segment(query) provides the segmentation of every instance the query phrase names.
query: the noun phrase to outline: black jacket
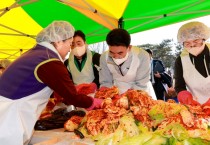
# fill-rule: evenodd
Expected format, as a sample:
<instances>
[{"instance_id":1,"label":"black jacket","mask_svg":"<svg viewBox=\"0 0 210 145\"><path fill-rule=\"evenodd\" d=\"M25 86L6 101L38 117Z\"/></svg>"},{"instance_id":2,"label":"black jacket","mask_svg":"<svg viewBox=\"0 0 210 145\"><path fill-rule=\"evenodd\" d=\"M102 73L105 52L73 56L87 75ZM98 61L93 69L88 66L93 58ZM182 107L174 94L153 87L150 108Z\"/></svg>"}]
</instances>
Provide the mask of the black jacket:
<instances>
[{"instance_id":1,"label":"black jacket","mask_svg":"<svg viewBox=\"0 0 210 145\"><path fill-rule=\"evenodd\" d=\"M161 60L155 60L155 59L152 61L153 65L153 69L152 69L154 73L155 74L158 70L159 74L160 72L161 78L158 78L154 76L154 78L155 84L154 82L153 86L155 90L155 92L158 91L165 91L165 89L163 85L163 83L167 84L169 88L170 87L172 86L172 79L170 75L169 75L165 72L165 68Z\"/></svg>"},{"instance_id":2,"label":"black jacket","mask_svg":"<svg viewBox=\"0 0 210 145\"><path fill-rule=\"evenodd\" d=\"M194 64L196 69L202 76L206 78L208 76L205 68L204 60L204 56L205 56L205 60L207 65L208 72L210 72L210 54L209 50L207 46L206 45L204 49L198 56L194 56L191 54L189 54L191 61L191 63L194 58ZM186 90L186 85L183 75L183 70L182 65L181 58L180 56L176 59L175 64L175 71L174 75L175 79L175 89L178 94L181 91Z\"/></svg>"}]
</instances>

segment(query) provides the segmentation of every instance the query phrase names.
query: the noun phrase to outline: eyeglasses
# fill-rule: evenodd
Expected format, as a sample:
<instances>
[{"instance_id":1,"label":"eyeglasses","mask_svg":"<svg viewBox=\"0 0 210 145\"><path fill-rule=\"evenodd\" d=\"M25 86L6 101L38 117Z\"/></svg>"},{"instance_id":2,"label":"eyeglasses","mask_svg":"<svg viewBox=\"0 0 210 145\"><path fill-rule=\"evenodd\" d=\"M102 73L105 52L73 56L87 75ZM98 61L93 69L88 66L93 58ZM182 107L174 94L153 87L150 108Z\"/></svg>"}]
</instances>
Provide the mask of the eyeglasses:
<instances>
[{"instance_id":1,"label":"eyeglasses","mask_svg":"<svg viewBox=\"0 0 210 145\"><path fill-rule=\"evenodd\" d=\"M195 40L185 41L183 44L184 47L186 48L197 47L201 47L203 45L204 39L197 39Z\"/></svg>"}]
</instances>

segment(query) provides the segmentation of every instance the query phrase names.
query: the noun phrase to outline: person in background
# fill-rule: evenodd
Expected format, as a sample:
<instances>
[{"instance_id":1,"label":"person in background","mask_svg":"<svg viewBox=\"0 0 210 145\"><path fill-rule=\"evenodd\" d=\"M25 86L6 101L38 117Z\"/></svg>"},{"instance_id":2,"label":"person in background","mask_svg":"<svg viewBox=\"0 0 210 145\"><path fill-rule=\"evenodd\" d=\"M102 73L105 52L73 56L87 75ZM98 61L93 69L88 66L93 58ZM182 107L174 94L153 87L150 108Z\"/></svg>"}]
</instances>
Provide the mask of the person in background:
<instances>
[{"instance_id":1,"label":"person in background","mask_svg":"<svg viewBox=\"0 0 210 145\"><path fill-rule=\"evenodd\" d=\"M69 23L65 21L55 21L45 28L38 34L36 39L37 43L34 47L25 53L11 64L5 71L0 79L0 145L27 145L32 135L34 126L42 111L45 107L51 94L54 91L60 96L64 98L65 104L72 105L85 108L89 110L99 107L102 100L86 96L87 95L78 94L72 81L69 76L68 71L63 63L64 58L70 50L70 47L73 39L74 31L74 27Z\"/></svg>"},{"instance_id":2,"label":"person in background","mask_svg":"<svg viewBox=\"0 0 210 145\"><path fill-rule=\"evenodd\" d=\"M120 93L123 93L129 89L142 90L146 91L154 98L152 99L156 99L152 85L150 81L149 82L150 66L150 59L148 53L143 49L137 47L133 47L129 44L131 40L130 35L127 31L123 29L117 28L109 32L106 38L106 41L109 47L109 50L105 52L101 55L100 62L100 68L99 75L100 87L110 87L115 86L119 88Z\"/></svg>"},{"instance_id":3,"label":"person in background","mask_svg":"<svg viewBox=\"0 0 210 145\"><path fill-rule=\"evenodd\" d=\"M72 50L70 54L69 59L65 61L65 65L66 65L72 79L75 85L77 85L85 83L90 83L94 82L99 88L99 74L98 70L100 58L100 54L93 51L91 51L88 49L88 45L86 43L86 39L85 35L82 31L78 30L74 33L73 40L71 48Z\"/></svg>"},{"instance_id":4,"label":"person in background","mask_svg":"<svg viewBox=\"0 0 210 145\"><path fill-rule=\"evenodd\" d=\"M210 37L210 31L208 27L204 24L200 22L189 22L180 27L178 31L177 38L179 43L183 45L184 48L180 56L176 58L175 65L175 90L177 91L178 95L178 99L181 103L185 100L188 99L192 100L188 103L195 104L202 104L208 101L210 102L210 66L210 44L204 42Z\"/></svg>"},{"instance_id":5,"label":"person in background","mask_svg":"<svg viewBox=\"0 0 210 145\"><path fill-rule=\"evenodd\" d=\"M0 78L2 74L5 70L11 63L11 61L7 59L4 59L0 60Z\"/></svg>"},{"instance_id":6,"label":"person in background","mask_svg":"<svg viewBox=\"0 0 210 145\"><path fill-rule=\"evenodd\" d=\"M173 74L170 69L168 69L167 74L171 77L172 87L168 88L166 92L165 93L165 101L171 100L171 99L175 101L177 103L178 103L177 94L174 87L175 81Z\"/></svg>"},{"instance_id":7,"label":"person in background","mask_svg":"<svg viewBox=\"0 0 210 145\"><path fill-rule=\"evenodd\" d=\"M149 53L150 57L151 65L150 81L152 82L155 93L158 100L166 100L165 97L164 92L167 92L168 88L172 87L172 80L170 76L166 73L165 72L165 68L161 60L155 59L152 58L153 54L152 50L148 49L145 50Z\"/></svg>"}]
</instances>

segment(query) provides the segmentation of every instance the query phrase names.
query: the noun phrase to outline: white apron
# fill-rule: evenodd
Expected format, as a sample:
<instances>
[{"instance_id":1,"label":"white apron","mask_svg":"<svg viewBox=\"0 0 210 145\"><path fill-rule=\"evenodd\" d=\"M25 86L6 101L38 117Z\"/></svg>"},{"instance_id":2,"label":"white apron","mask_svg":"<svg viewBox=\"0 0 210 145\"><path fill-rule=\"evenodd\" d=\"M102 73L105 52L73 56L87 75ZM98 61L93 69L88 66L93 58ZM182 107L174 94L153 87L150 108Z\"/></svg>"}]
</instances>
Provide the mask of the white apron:
<instances>
[{"instance_id":1,"label":"white apron","mask_svg":"<svg viewBox=\"0 0 210 145\"><path fill-rule=\"evenodd\" d=\"M0 145L26 145L28 144L33 133L34 127L35 124L48 102L49 98L53 91L53 90L48 87L45 87L40 91L20 99L14 100L9 99L2 96L0 96ZM46 42L43 42L38 44L44 46L58 54L58 56L63 63L63 60L54 47L50 43Z\"/></svg>"},{"instance_id":2,"label":"white apron","mask_svg":"<svg viewBox=\"0 0 210 145\"><path fill-rule=\"evenodd\" d=\"M93 82L94 78L95 78L92 65L92 55L91 51L87 49L87 59L83 68L81 72L79 71L74 62L74 56L71 52L70 54L69 61L69 65L70 67L68 68L72 76L72 77L74 84L78 85L79 84L85 83L89 83Z\"/></svg>"},{"instance_id":3,"label":"white apron","mask_svg":"<svg viewBox=\"0 0 210 145\"><path fill-rule=\"evenodd\" d=\"M107 63L109 69L113 76L114 81L114 85L118 87L120 94L121 94L127 91L127 90L132 88L135 83L136 75L139 64L140 63L138 58L137 55L133 55L133 58L129 69L127 73L125 74L127 75L122 76L122 75L118 73L113 64ZM156 96L152 85L150 81L149 81L147 85L147 89L145 90L151 97L152 95L152 98L156 100ZM108 55L107 56L108 58Z\"/></svg>"},{"instance_id":4,"label":"white apron","mask_svg":"<svg viewBox=\"0 0 210 145\"><path fill-rule=\"evenodd\" d=\"M149 81L147 85L147 89L144 91L148 92L148 93L152 98L153 100L157 100L157 99L153 86L151 81Z\"/></svg>"},{"instance_id":5,"label":"white apron","mask_svg":"<svg viewBox=\"0 0 210 145\"><path fill-rule=\"evenodd\" d=\"M33 133L34 126L42 111L45 107L48 101L49 97L52 93L52 91L49 87L45 87L45 88L38 92L29 96L25 97L21 99L15 100L8 99L1 96L0 97L0 145L24 145L28 144Z\"/></svg>"},{"instance_id":6,"label":"white apron","mask_svg":"<svg viewBox=\"0 0 210 145\"><path fill-rule=\"evenodd\" d=\"M192 94L195 100L202 104L206 102L209 99L210 95L210 76L209 76L206 78L201 75L196 69L194 65L192 63L190 59L189 55L187 55L182 57L181 58L181 59L183 67L183 75L185 82L187 86L187 88Z\"/></svg>"}]
</instances>

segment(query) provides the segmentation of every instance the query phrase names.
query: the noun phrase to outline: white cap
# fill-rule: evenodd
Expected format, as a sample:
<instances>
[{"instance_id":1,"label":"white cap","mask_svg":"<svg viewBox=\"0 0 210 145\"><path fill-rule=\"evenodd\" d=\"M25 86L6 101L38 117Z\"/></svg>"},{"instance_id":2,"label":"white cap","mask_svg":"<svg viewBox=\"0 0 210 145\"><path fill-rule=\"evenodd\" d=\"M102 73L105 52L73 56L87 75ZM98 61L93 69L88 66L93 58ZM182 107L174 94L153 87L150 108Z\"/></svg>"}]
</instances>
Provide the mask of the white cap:
<instances>
[{"instance_id":1,"label":"white cap","mask_svg":"<svg viewBox=\"0 0 210 145\"><path fill-rule=\"evenodd\" d=\"M181 26L179 30L178 31L177 38L179 43L183 44L183 42L190 40L203 39L207 40L210 36L210 28L209 28L204 24L200 22L190 22L188 23L187 23Z\"/></svg>"},{"instance_id":2,"label":"white cap","mask_svg":"<svg viewBox=\"0 0 210 145\"><path fill-rule=\"evenodd\" d=\"M73 37L75 30L74 28L69 22L65 21L54 21L41 31L37 36L36 40L38 43L46 41L47 42L56 42L68 39L72 37Z\"/></svg>"}]
</instances>

